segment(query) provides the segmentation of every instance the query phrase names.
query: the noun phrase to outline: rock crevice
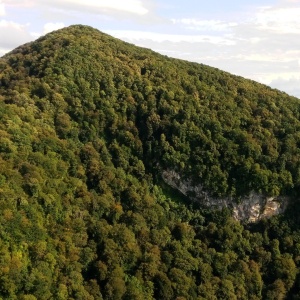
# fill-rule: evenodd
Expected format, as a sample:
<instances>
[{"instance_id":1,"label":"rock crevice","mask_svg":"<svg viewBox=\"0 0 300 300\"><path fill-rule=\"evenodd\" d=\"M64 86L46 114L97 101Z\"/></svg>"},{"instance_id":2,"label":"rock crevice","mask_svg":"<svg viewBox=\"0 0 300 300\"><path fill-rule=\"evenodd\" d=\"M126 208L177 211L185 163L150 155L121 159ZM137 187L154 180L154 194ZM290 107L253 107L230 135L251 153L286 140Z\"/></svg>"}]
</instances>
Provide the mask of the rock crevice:
<instances>
[{"instance_id":1,"label":"rock crevice","mask_svg":"<svg viewBox=\"0 0 300 300\"><path fill-rule=\"evenodd\" d=\"M166 170L162 172L162 178L166 184L179 191L190 199L199 202L205 207L215 209L230 208L233 213L233 217L237 220L249 222L256 222L262 219L277 215L283 212L287 206L290 198L282 196L272 197L268 197L262 194L257 193L253 191L248 195L245 196L237 203L234 198L230 197L218 198L212 196L207 192L203 188L201 185L193 185L191 180L186 180L181 178L180 174L179 174L173 170Z\"/></svg>"}]
</instances>

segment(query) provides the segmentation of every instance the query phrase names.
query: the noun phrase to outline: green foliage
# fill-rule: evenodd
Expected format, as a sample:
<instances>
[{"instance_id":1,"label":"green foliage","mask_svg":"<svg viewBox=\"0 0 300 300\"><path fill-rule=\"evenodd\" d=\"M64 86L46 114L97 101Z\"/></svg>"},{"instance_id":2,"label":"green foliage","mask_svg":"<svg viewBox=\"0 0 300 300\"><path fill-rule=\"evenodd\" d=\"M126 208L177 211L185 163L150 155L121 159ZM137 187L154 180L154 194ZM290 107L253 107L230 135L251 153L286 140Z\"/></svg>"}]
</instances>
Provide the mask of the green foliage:
<instances>
[{"instance_id":1,"label":"green foliage","mask_svg":"<svg viewBox=\"0 0 300 300\"><path fill-rule=\"evenodd\" d=\"M299 269L300 245L299 218L297 200L285 216L275 217L255 225L244 225L232 219L229 211L209 212L189 203L187 198L162 184L161 170L171 169L203 186L206 191L217 197L224 196L241 197L253 190L270 195L292 195L299 198L300 176L299 100L257 83L203 65L172 59L120 41L89 27L77 25L51 33L34 42L21 46L0 59L0 295L4 299L282 299L299 297Z\"/></svg>"}]
</instances>

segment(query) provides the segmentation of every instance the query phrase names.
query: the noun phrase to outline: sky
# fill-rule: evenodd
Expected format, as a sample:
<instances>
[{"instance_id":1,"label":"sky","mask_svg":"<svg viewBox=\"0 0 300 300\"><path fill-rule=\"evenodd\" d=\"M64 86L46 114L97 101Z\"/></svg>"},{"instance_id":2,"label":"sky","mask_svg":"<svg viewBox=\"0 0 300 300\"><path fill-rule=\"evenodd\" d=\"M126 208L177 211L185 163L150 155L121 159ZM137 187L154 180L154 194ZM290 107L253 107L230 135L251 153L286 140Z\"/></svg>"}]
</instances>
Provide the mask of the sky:
<instances>
[{"instance_id":1,"label":"sky","mask_svg":"<svg viewBox=\"0 0 300 300\"><path fill-rule=\"evenodd\" d=\"M0 0L0 56L20 45L36 39L40 36L57 29L76 24L89 25L120 39L140 46L149 48L168 56L205 64L263 83L300 98L300 0L174 0L37 0Z\"/></svg>"}]
</instances>

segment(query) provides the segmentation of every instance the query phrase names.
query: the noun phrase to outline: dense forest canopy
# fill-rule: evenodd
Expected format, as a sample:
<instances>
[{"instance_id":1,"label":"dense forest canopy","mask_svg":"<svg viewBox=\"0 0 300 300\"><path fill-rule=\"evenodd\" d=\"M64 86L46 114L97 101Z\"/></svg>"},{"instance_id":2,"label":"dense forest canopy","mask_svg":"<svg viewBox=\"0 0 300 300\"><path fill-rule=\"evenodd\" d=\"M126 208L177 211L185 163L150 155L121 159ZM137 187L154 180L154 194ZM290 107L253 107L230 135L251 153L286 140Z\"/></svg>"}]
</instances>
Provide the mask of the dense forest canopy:
<instances>
[{"instance_id":1,"label":"dense forest canopy","mask_svg":"<svg viewBox=\"0 0 300 300\"><path fill-rule=\"evenodd\" d=\"M4 299L293 299L300 299L300 237L297 200L300 186L300 100L261 84L200 64L170 58L116 39L87 26L76 25L49 34L31 43L20 46L0 59L0 296ZM232 219L230 211L208 211L170 188L161 180L161 172L167 169L174 170L197 184L216 197L230 196L237 201L252 191L270 195L289 195L295 199L285 214L250 225L240 223Z\"/></svg>"}]
</instances>

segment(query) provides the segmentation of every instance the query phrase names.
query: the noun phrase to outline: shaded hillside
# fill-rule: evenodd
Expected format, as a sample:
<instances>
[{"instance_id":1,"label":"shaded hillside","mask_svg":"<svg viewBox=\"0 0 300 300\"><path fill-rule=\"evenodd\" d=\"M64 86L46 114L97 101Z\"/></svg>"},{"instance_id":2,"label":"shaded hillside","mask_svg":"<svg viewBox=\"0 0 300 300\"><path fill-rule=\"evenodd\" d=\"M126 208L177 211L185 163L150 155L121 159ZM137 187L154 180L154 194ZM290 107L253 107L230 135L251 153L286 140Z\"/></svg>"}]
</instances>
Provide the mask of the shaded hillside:
<instances>
[{"instance_id":1,"label":"shaded hillside","mask_svg":"<svg viewBox=\"0 0 300 300\"><path fill-rule=\"evenodd\" d=\"M201 184L207 192L218 197L230 195L238 201L242 196L254 191L270 195L286 195L299 196L300 174L299 100L260 84L202 65L169 58L150 51L125 43L86 26L72 26L49 34L32 43L21 46L0 59L0 253L0 295L5 299L175 299L271 299L277 296L296 296L299 289L298 269L300 250L300 237L296 217L280 216L248 228L232 220L228 211L210 212L204 211L162 183L161 172L167 169L174 170L197 184Z\"/></svg>"}]
</instances>

